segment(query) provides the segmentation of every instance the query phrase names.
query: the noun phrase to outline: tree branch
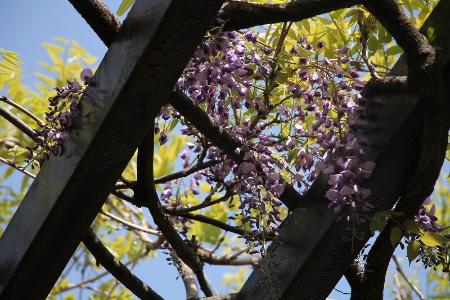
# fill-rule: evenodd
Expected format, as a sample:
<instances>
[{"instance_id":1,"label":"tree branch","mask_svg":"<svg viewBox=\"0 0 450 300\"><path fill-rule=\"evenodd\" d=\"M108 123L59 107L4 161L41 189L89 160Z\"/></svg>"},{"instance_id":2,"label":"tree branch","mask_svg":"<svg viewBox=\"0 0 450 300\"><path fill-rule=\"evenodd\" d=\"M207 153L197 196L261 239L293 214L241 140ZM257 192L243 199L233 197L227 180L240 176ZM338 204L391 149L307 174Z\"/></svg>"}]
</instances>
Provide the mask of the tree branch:
<instances>
[{"instance_id":1,"label":"tree branch","mask_svg":"<svg viewBox=\"0 0 450 300\"><path fill-rule=\"evenodd\" d=\"M4 108L0 106L0 116L4 117L4 118L30 138L37 143L39 143L39 140L37 132L20 119Z\"/></svg>"},{"instance_id":2,"label":"tree branch","mask_svg":"<svg viewBox=\"0 0 450 300\"><path fill-rule=\"evenodd\" d=\"M215 145L236 161L241 161L245 154L245 151L241 151L239 155L236 155L235 150L241 146L239 142L236 140L227 132L213 123L210 119L207 113L200 108L193 104L189 97L179 90L176 90L169 98L169 103L190 123L196 128ZM297 206L303 206L304 204L303 199L299 193L289 184L285 182L285 187L283 192L279 198L288 208L292 209Z\"/></svg>"},{"instance_id":3,"label":"tree branch","mask_svg":"<svg viewBox=\"0 0 450 300\"><path fill-rule=\"evenodd\" d=\"M199 163L192 167L187 169L157 178L154 179L155 184L160 184L165 183L169 181L188 176L189 175L196 172L210 167L216 165L222 161L219 160L209 160L211 161L203 162Z\"/></svg>"},{"instance_id":4,"label":"tree branch","mask_svg":"<svg viewBox=\"0 0 450 300\"><path fill-rule=\"evenodd\" d=\"M235 227L227 224L223 222L217 220L203 215L198 214L186 213L180 213L176 211L170 210L166 210L166 212L172 215L198 221L204 223L209 224L222 229L226 231L235 233L239 235L246 236L250 235L252 234L240 228Z\"/></svg>"},{"instance_id":5,"label":"tree branch","mask_svg":"<svg viewBox=\"0 0 450 300\"><path fill-rule=\"evenodd\" d=\"M196 275L202 289L206 296L212 296L212 292L210 289L203 272L202 264L196 253L195 245L190 245L183 241L167 217L163 212L155 188L153 177L153 152L154 154L153 135L154 129L153 126L139 147L137 161L137 181L135 195L137 202L143 203L149 210L153 218L155 223L175 252L179 258L191 268Z\"/></svg>"},{"instance_id":6,"label":"tree branch","mask_svg":"<svg viewBox=\"0 0 450 300\"><path fill-rule=\"evenodd\" d=\"M232 196L231 193L226 193L225 195L215 200L205 200L201 203L200 204L189 207L179 208L165 208L165 211L169 213L173 212L173 214L187 213L202 209L203 208L212 206L218 203L223 202L227 200Z\"/></svg>"},{"instance_id":7,"label":"tree branch","mask_svg":"<svg viewBox=\"0 0 450 300\"><path fill-rule=\"evenodd\" d=\"M69 0L69 1L95 32L100 38L107 47L109 47L113 41L120 29L121 25L119 21L100 0Z\"/></svg>"},{"instance_id":8,"label":"tree branch","mask_svg":"<svg viewBox=\"0 0 450 300\"><path fill-rule=\"evenodd\" d=\"M0 100L14 107L25 114L32 119L41 127L45 125L38 117L22 106L10 99L4 96L2 96L1 95Z\"/></svg>"},{"instance_id":9,"label":"tree branch","mask_svg":"<svg viewBox=\"0 0 450 300\"><path fill-rule=\"evenodd\" d=\"M115 221L122 224L130 229L135 230L154 235L161 237L162 236L160 232L156 230L148 228L141 226L138 225L123 219L108 212L102 210L101 213L102 214Z\"/></svg>"},{"instance_id":10,"label":"tree branch","mask_svg":"<svg viewBox=\"0 0 450 300\"><path fill-rule=\"evenodd\" d=\"M361 292L364 293L362 297L356 299L366 299L370 300L383 299L383 295L385 279L390 260L393 254L395 249L390 240L391 229L395 226L389 221L385 228L381 231L374 244L369 252L366 260L364 276Z\"/></svg>"},{"instance_id":11,"label":"tree branch","mask_svg":"<svg viewBox=\"0 0 450 300\"><path fill-rule=\"evenodd\" d=\"M399 223L408 218L412 218L416 214L424 200L432 193L435 183L439 175L445 155L448 141L449 117L449 95L447 89L447 83L450 76L446 68L447 60L436 59L434 50L421 33L412 25L399 6L392 0L364 1L368 8L392 34L399 44L405 51L408 67L408 79L410 86L414 87L420 93L420 101L425 104L423 113L424 117L423 127L417 129L421 131L421 154L414 171L408 181L396 206L395 211L402 212L402 217L394 221L390 220L380 234L369 252L366 264L366 273L363 289L370 299L382 299L386 272L396 245L392 245L390 239L391 230Z\"/></svg>"},{"instance_id":12,"label":"tree branch","mask_svg":"<svg viewBox=\"0 0 450 300\"><path fill-rule=\"evenodd\" d=\"M34 179L36 178L36 175L18 166L13 162L7 159L0 157L0 162L5 164L17 170L30 177Z\"/></svg>"},{"instance_id":13,"label":"tree branch","mask_svg":"<svg viewBox=\"0 0 450 300\"><path fill-rule=\"evenodd\" d=\"M223 30L236 30L264 24L292 21L299 21L325 13L336 10L353 6L362 2L358 0L297 0L284 5L270 4L258 4L239 1L230 1L224 8L224 14L221 16L226 22Z\"/></svg>"},{"instance_id":14,"label":"tree branch","mask_svg":"<svg viewBox=\"0 0 450 300\"><path fill-rule=\"evenodd\" d=\"M235 30L260 25L289 21L300 21L321 14L359 4L363 0L301 0L289 3L285 5L257 4L238 1L231 1L224 7L224 11L221 17L227 21L223 30ZM92 28L106 45L109 46L120 29L120 23L117 19L100 0L69 0L76 9Z\"/></svg>"},{"instance_id":15,"label":"tree branch","mask_svg":"<svg viewBox=\"0 0 450 300\"><path fill-rule=\"evenodd\" d=\"M404 51L407 58L409 68L414 67L413 69L417 70L429 67L434 63L435 54L433 48L419 31L410 21L401 8L394 0L364 0L364 5L392 35L400 46Z\"/></svg>"},{"instance_id":16,"label":"tree branch","mask_svg":"<svg viewBox=\"0 0 450 300\"><path fill-rule=\"evenodd\" d=\"M402 92L407 93L411 93L413 90L409 87L408 82L408 78L405 76L386 76L381 78L373 78L367 83L364 91L366 97L370 96L371 92L382 93L382 92L387 93L400 93Z\"/></svg>"},{"instance_id":17,"label":"tree branch","mask_svg":"<svg viewBox=\"0 0 450 300\"><path fill-rule=\"evenodd\" d=\"M218 256L212 252L214 251L209 251L205 249L199 249L198 252L199 256L202 261L212 265L224 265L235 266L250 265L255 266L260 262L261 258L260 256L255 256L249 255L245 257L238 257L249 250L249 248L247 247L231 255Z\"/></svg>"},{"instance_id":18,"label":"tree branch","mask_svg":"<svg viewBox=\"0 0 450 300\"><path fill-rule=\"evenodd\" d=\"M416 294L420 300L425 300L425 297L419 288L410 281L406 275L401 267L400 263L399 263L397 258L394 254L393 256L393 260L396 266L396 268L399 273L402 277L403 279L408 285Z\"/></svg>"},{"instance_id":19,"label":"tree branch","mask_svg":"<svg viewBox=\"0 0 450 300\"><path fill-rule=\"evenodd\" d=\"M360 268L359 264L357 260L354 260L353 262L347 270L344 275L351 288L351 300L356 300L361 299L362 294L363 282L363 278L364 272Z\"/></svg>"},{"instance_id":20,"label":"tree branch","mask_svg":"<svg viewBox=\"0 0 450 300\"><path fill-rule=\"evenodd\" d=\"M131 272L127 267L114 257L112 253L103 245L92 229L90 229L83 240L83 242L87 248L99 263L119 281L134 294L141 299L164 299L154 291Z\"/></svg>"},{"instance_id":21,"label":"tree branch","mask_svg":"<svg viewBox=\"0 0 450 300\"><path fill-rule=\"evenodd\" d=\"M191 269L180 259L178 257L171 248L171 254L174 264L176 265L184 284L186 293L186 299L192 299L199 298L199 293L196 282L195 275Z\"/></svg>"}]
</instances>

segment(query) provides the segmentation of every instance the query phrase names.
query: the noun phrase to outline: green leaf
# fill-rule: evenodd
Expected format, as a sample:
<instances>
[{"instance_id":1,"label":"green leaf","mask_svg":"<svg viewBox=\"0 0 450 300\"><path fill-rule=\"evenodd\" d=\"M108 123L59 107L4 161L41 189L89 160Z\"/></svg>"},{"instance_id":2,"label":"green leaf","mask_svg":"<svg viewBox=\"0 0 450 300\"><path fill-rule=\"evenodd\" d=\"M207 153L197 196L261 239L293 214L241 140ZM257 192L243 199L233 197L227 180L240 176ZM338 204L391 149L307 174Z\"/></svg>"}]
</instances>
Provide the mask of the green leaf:
<instances>
[{"instance_id":1,"label":"green leaf","mask_svg":"<svg viewBox=\"0 0 450 300\"><path fill-rule=\"evenodd\" d=\"M59 56L64 52L64 48L58 45L53 44L49 43L43 43L42 47L43 46L46 49L48 54L55 65L64 65L64 60Z\"/></svg>"},{"instance_id":2,"label":"green leaf","mask_svg":"<svg viewBox=\"0 0 450 300\"><path fill-rule=\"evenodd\" d=\"M420 238L420 239L426 246L433 247L441 245L450 242L450 239L447 238L436 232L432 232L426 231Z\"/></svg>"},{"instance_id":3,"label":"green leaf","mask_svg":"<svg viewBox=\"0 0 450 300\"><path fill-rule=\"evenodd\" d=\"M391 47L386 50L385 54L389 56L392 55L397 55L403 53L403 49L399 46L397 45L395 45Z\"/></svg>"},{"instance_id":4,"label":"green leaf","mask_svg":"<svg viewBox=\"0 0 450 300\"><path fill-rule=\"evenodd\" d=\"M403 235L402 231L400 227L396 226L397 227L392 228L390 235L390 241L393 247L397 247L396 246L401 239Z\"/></svg>"},{"instance_id":5,"label":"green leaf","mask_svg":"<svg viewBox=\"0 0 450 300\"><path fill-rule=\"evenodd\" d=\"M411 263L411 262L415 260L415 258L419 255L420 251L420 244L418 241L414 240L408 244L407 251L407 255L409 263L410 265Z\"/></svg>"},{"instance_id":6,"label":"green leaf","mask_svg":"<svg viewBox=\"0 0 450 300\"><path fill-rule=\"evenodd\" d=\"M222 234L222 230L215 226L196 221L195 221L191 228L191 236L195 235L197 239L201 242L206 242L212 244L214 244L218 242ZM228 217L227 213L227 209L225 204L221 203L213 206L208 210L203 213L206 216L222 222L226 222Z\"/></svg>"},{"instance_id":7,"label":"green leaf","mask_svg":"<svg viewBox=\"0 0 450 300\"><path fill-rule=\"evenodd\" d=\"M8 167L4 173L2 177L2 181L5 180L12 175L15 169L11 167Z\"/></svg>"},{"instance_id":8,"label":"green leaf","mask_svg":"<svg viewBox=\"0 0 450 300\"><path fill-rule=\"evenodd\" d=\"M383 211L384 212L379 212L375 213L373 217L369 227L371 232L374 233L377 231L381 231L385 226L387 221L387 213Z\"/></svg>"},{"instance_id":9,"label":"green leaf","mask_svg":"<svg viewBox=\"0 0 450 300\"><path fill-rule=\"evenodd\" d=\"M379 42L383 44L387 44L392 41L392 37L384 28L380 28L378 35L379 39Z\"/></svg>"},{"instance_id":10,"label":"green leaf","mask_svg":"<svg viewBox=\"0 0 450 300\"><path fill-rule=\"evenodd\" d=\"M417 235L419 235L421 234L421 230L419 225L415 222L412 220L406 220L403 224L404 226L408 231Z\"/></svg>"},{"instance_id":11,"label":"green leaf","mask_svg":"<svg viewBox=\"0 0 450 300\"><path fill-rule=\"evenodd\" d=\"M123 0L118 9L116 13L119 16L121 16L134 4L135 0Z\"/></svg>"},{"instance_id":12,"label":"green leaf","mask_svg":"<svg viewBox=\"0 0 450 300\"><path fill-rule=\"evenodd\" d=\"M171 131L175 128L178 123L178 119L172 119L172 120L169 125L168 131L170 132Z\"/></svg>"},{"instance_id":13,"label":"green leaf","mask_svg":"<svg viewBox=\"0 0 450 300\"><path fill-rule=\"evenodd\" d=\"M433 27L428 27L427 30L426 36L429 41L431 42L435 39L436 35L435 30Z\"/></svg>"}]
</instances>

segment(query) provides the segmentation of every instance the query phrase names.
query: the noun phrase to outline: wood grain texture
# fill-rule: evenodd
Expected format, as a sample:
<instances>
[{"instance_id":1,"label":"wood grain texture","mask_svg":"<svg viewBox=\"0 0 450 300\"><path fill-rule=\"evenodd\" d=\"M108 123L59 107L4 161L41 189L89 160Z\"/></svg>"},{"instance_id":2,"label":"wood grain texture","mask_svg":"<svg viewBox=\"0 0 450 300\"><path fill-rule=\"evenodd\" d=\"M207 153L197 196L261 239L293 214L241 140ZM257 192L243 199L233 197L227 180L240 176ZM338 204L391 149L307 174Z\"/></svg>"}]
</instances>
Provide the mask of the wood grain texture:
<instances>
[{"instance_id":1,"label":"wood grain texture","mask_svg":"<svg viewBox=\"0 0 450 300\"><path fill-rule=\"evenodd\" d=\"M53 157L45 163L0 240L0 289L1 299L34 299L45 299L69 259L84 236L117 179L154 121L155 116L166 99L192 54L212 22L223 1L216 0L141 0L136 2L124 23L118 36L112 44L97 70L93 82L81 99L82 116L76 123L70 139L64 144L65 152L61 157Z\"/></svg>"}]
</instances>

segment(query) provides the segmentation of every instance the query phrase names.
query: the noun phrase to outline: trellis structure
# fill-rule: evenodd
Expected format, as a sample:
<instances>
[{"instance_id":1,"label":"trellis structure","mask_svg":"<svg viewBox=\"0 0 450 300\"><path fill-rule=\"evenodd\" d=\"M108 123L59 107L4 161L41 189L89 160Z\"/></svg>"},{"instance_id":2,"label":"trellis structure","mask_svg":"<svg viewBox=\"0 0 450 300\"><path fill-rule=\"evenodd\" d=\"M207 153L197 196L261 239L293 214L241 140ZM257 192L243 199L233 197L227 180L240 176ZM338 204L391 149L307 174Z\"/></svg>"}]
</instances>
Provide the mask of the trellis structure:
<instances>
[{"instance_id":1,"label":"trellis structure","mask_svg":"<svg viewBox=\"0 0 450 300\"><path fill-rule=\"evenodd\" d=\"M194 271L205 294L211 296L198 258L172 227L168 226L154 191L152 163L154 118L166 100L214 144L237 160L241 159L234 151L238 146L230 136L219 128L181 92L173 90L173 86L222 4L220 0L138 0L121 28L113 16L97 1L70 0L109 48L89 88L83 96L82 116L65 147L66 153L60 158L52 157L42 168L0 240L0 292L2 299L45 298L78 245L84 239L87 246L95 246L95 238L91 232L85 237L90 225L135 150L139 147L138 161L137 204L148 207L157 225L180 258ZM289 185L280 198L293 212L282 225L280 238L272 244L262 264L265 271L256 269L236 297L244 299L324 299L344 273L348 277L355 299L379 298L379 290L365 290L369 285L375 289L384 281L385 269L394 249L389 241L389 224L381 234L369 255L368 263L372 273L361 279L352 267L353 260L370 236L353 243L341 240L346 228L344 221L336 221L336 215L328 209L324 196L327 186L323 177L319 177L303 198ZM437 121L429 120L430 110L424 107L424 101L432 102L430 94L421 89L413 91L405 84L406 64L402 60L393 73L394 77L369 84L366 92L371 101L369 108L369 126L366 135L371 138L366 150L370 158L377 161L377 168L366 184L372 191L371 201L377 210L389 209L402 196L397 208L409 216L416 212L424 194L430 190L430 182L436 180L439 170L434 163L424 167L426 155L436 154L438 161L447 143L448 119L448 99L440 93L431 110ZM284 7L231 2L224 7L225 30L289 20L295 21L333 10L363 3L380 20L406 52L409 75L417 81L433 74L426 64L430 53L424 42L403 18L393 0L361 1L305 0L292 3ZM432 44L448 54L450 25L446 20L450 14L450 1L442 0L422 30L433 26L436 36ZM158 295L145 286L142 298L159 299ZM380 266L370 265L371 258L383 256ZM421 128L441 127L432 135ZM422 183L416 184L418 175L430 177ZM425 151L433 142L437 145L431 153Z\"/></svg>"}]
</instances>

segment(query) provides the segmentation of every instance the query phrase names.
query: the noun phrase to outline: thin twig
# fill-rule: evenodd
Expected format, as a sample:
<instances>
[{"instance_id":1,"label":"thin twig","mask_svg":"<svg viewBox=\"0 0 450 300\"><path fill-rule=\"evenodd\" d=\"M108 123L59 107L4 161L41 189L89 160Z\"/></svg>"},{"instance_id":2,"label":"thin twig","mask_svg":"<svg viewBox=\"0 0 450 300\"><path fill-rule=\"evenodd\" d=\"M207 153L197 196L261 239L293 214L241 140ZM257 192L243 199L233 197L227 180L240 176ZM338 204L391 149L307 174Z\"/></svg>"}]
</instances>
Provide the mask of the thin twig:
<instances>
[{"instance_id":1,"label":"thin twig","mask_svg":"<svg viewBox=\"0 0 450 300\"><path fill-rule=\"evenodd\" d=\"M131 229L140 231L146 233L158 236L162 236L161 232L157 230L151 229L132 223L106 211L102 210L101 213L102 214L122 224Z\"/></svg>"},{"instance_id":2,"label":"thin twig","mask_svg":"<svg viewBox=\"0 0 450 300\"><path fill-rule=\"evenodd\" d=\"M134 294L141 299L164 299L154 291L137 277L123 264L117 259L114 256L100 241L92 229L90 229L83 240L83 242L89 251L102 266L107 270L119 281Z\"/></svg>"},{"instance_id":3,"label":"thin twig","mask_svg":"<svg viewBox=\"0 0 450 300\"><path fill-rule=\"evenodd\" d=\"M155 184L160 184L165 183L169 181L188 176L189 175L196 172L210 167L218 164L222 162L221 160L212 160L205 162L199 163L192 167L187 169L157 178L155 178Z\"/></svg>"},{"instance_id":4,"label":"thin twig","mask_svg":"<svg viewBox=\"0 0 450 300\"><path fill-rule=\"evenodd\" d=\"M39 140L37 132L20 119L4 108L0 106L0 116L4 117L7 120L13 125L23 132L25 134L30 137L33 141L38 142L39 142Z\"/></svg>"},{"instance_id":5,"label":"thin twig","mask_svg":"<svg viewBox=\"0 0 450 300\"><path fill-rule=\"evenodd\" d=\"M165 211L170 213L177 214L183 213L187 213L202 209L203 208L209 207L227 200L232 196L231 193L226 193L225 195L215 200L211 200L207 201L206 200L199 204L194 206L183 208L164 208Z\"/></svg>"},{"instance_id":6,"label":"thin twig","mask_svg":"<svg viewBox=\"0 0 450 300\"><path fill-rule=\"evenodd\" d=\"M396 266L396 269L402 277L403 279L408 285L416 294L420 300L425 300L425 297L422 291L415 285L410 281L404 272L396 256L397 255L393 255L393 260Z\"/></svg>"},{"instance_id":7,"label":"thin twig","mask_svg":"<svg viewBox=\"0 0 450 300\"><path fill-rule=\"evenodd\" d=\"M34 179L36 178L36 175L35 175L28 171L16 165L12 162L11 161L4 158L0 157L0 162L1 162L11 167Z\"/></svg>"},{"instance_id":8,"label":"thin twig","mask_svg":"<svg viewBox=\"0 0 450 300\"><path fill-rule=\"evenodd\" d=\"M198 214L186 213L179 213L175 211L166 211L166 212L175 216L177 216L197 221L215 226L222 229L226 231L232 232L240 235L245 236L251 235L251 233L244 230L243 229L232 226L225 223L212 218L210 218L206 216Z\"/></svg>"},{"instance_id":9,"label":"thin twig","mask_svg":"<svg viewBox=\"0 0 450 300\"><path fill-rule=\"evenodd\" d=\"M28 116L32 119L41 127L45 125L40 119L31 112L22 106L10 99L5 96L1 96L0 99L2 101L14 107Z\"/></svg>"}]
</instances>

